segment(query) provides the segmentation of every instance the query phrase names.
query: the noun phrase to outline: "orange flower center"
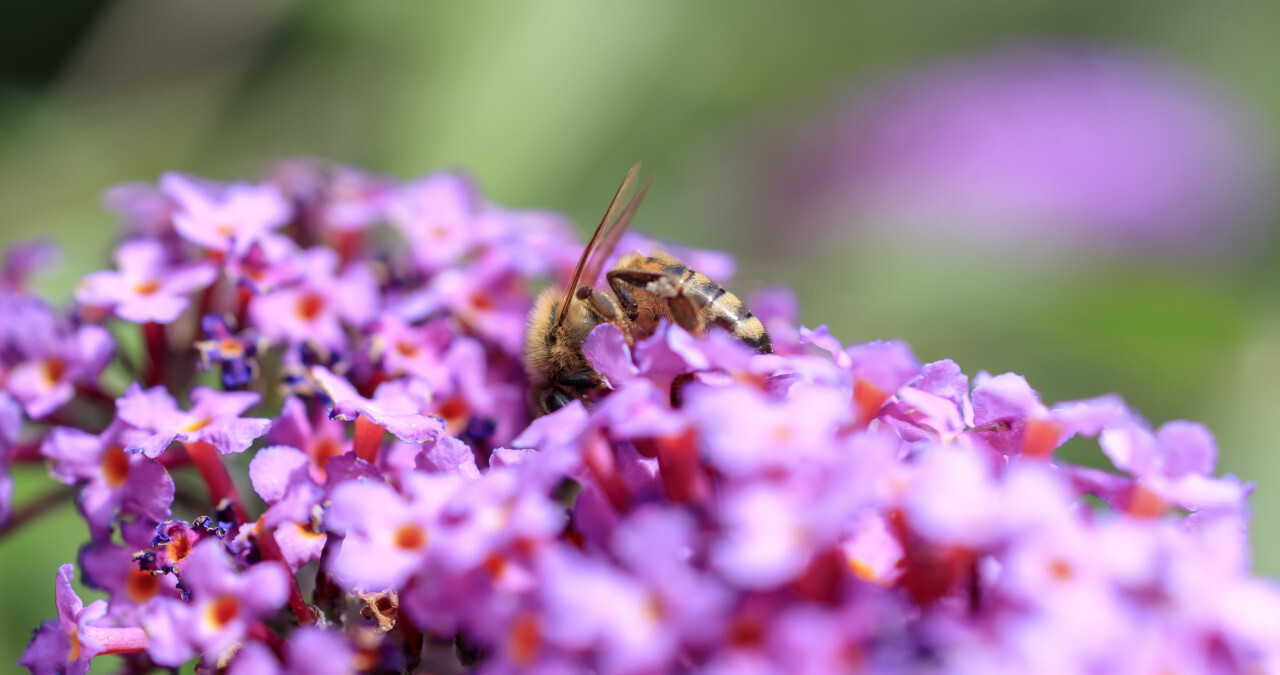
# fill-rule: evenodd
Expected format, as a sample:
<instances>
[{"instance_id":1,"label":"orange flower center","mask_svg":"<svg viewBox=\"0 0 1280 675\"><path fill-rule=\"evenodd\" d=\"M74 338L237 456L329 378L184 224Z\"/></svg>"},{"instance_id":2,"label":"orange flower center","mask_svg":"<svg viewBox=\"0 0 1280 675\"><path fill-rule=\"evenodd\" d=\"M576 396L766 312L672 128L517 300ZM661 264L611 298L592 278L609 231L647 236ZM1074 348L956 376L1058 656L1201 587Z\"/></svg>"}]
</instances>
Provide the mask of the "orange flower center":
<instances>
[{"instance_id":1,"label":"orange flower center","mask_svg":"<svg viewBox=\"0 0 1280 675\"><path fill-rule=\"evenodd\" d=\"M305 321L313 321L320 315L324 308L325 304L324 298L318 294L313 292L304 294L297 302L295 308L296 314Z\"/></svg>"},{"instance_id":2,"label":"orange flower center","mask_svg":"<svg viewBox=\"0 0 1280 675\"><path fill-rule=\"evenodd\" d=\"M150 572L137 569L132 569L126 583L126 589L127 595L133 602L141 604L156 596L160 589L160 580Z\"/></svg>"},{"instance_id":3,"label":"orange flower center","mask_svg":"<svg viewBox=\"0 0 1280 675\"><path fill-rule=\"evenodd\" d=\"M133 284L133 291L139 295L148 296L158 292L162 286L161 280L156 279L149 279Z\"/></svg>"},{"instance_id":4,"label":"orange flower center","mask_svg":"<svg viewBox=\"0 0 1280 675\"><path fill-rule=\"evenodd\" d=\"M113 488L117 488L124 484L130 475L130 465L128 456L120 446L114 445L105 450L99 463L104 477L109 485Z\"/></svg>"},{"instance_id":5,"label":"orange flower center","mask_svg":"<svg viewBox=\"0 0 1280 675\"><path fill-rule=\"evenodd\" d=\"M242 357L245 353L245 349L242 343L232 338L224 338L218 344L218 350L220 355L224 358L230 359Z\"/></svg>"},{"instance_id":6,"label":"orange flower center","mask_svg":"<svg viewBox=\"0 0 1280 675\"><path fill-rule=\"evenodd\" d=\"M483 292L475 292L470 297L470 302L474 309L481 311L485 311L493 309L495 305L493 297L487 293Z\"/></svg>"},{"instance_id":7,"label":"orange flower center","mask_svg":"<svg viewBox=\"0 0 1280 675\"><path fill-rule=\"evenodd\" d=\"M42 365L45 378L50 387L55 385L61 381L66 371L66 363L64 359L58 357L54 357L45 360Z\"/></svg>"},{"instance_id":8,"label":"orange flower center","mask_svg":"<svg viewBox=\"0 0 1280 675\"><path fill-rule=\"evenodd\" d=\"M171 563L176 563L184 559L190 553L191 549L190 543L185 535L171 539L173 540L166 546L166 553Z\"/></svg>"},{"instance_id":9,"label":"orange flower center","mask_svg":"<svg viewBox=\"0 0 1280 675\"><path fill-rule=\"evenodd\" d=\"M523 614L515 620L507 641L507 651L512 661L518 665L525 665L533 662L537 655L540 644L540 632L536 617L531 614Z\"/></svg>"},{"instance_id":10,"label":"orange flower center","mask_svg":"<svg viewBox=\"0 0 1280 675\"><path fill-rule=\"evenodd\" d=\"M419 350L416 345L406 340L401 340L396 343L395 350L401 355L407 358L414 358L419 354Z\"/></svg>"},{"instance_id":11,"label":"orange flower center","mask_svg":"<svg viewBox=\"0 0 1280 675\"><path fill-rule=\"evenodd\" d=\"M322 477L325 475L324 471L328 461L333 457L342 455L344 452L341 444L337 439L331 438L322 438L315 441L312 446L311 453L312 462Z\"/></svg>"},{"instance_id":12,"label":"orange flower center","mask_svg":"<svg viewBox=\"0 0 1280 675\"><path fill-rule=\"evenodd\" d=\"M179 431L186 433L198 431L209 425L212 421L212 419L208 417L192 419L190 422L179 429Z\"/></svg>"},{"instance_id":13,"label":"orange flower center","mask_svg":"<svg viewBox=\"0 0 1280 675\"><path fill-rule=\"evenodd\" d=\"M415 523L407 523L400 526L393 535L393 542L395 546L403 550L410 551L415 551L421 549L426 545L428 539L426 531Z\"/></svg>"},{"instance_id":14,"label":"orange flower center","mask_svg":"<svg viewBox=\"0 0 1280 675\"><path fill-rule=\"evenodd\" d=\"M463 430L470 416L470 410L465 400L460 396L455 396L441 403L438 414L443 418L450 433L458 433Z\"/></svg>"},{"instance_id":15,"label":"orange flower center","mask_svg":"<svg viewBox=\"0 0 1280 675\"><path fill-rule=\"evenodd\" d=\"M1063 582L1070 581L1074 574L1074 570L1069 562L1060 558L1055 558L1050 561L1049 568L1050 577L1056 581Z\"/></svg>"},{"instance_id":16,"label":"orange flower center","mask_svg":"<svg viewBox=\"0 0 1280 675\"><path fill-rule=\"evenodd\" d=\"M207 625L214 631L220 631L239 615L239 600L232 594L222 594L206 607L204 617Z\"/></svg>"},{"instance_id":17,"label":"orange flower center","mask_svg":"<svg viewBox=\"0 0 1280 675\"><path fill-rule=\"evenodd\" d=\"M326 534L315 531L313 523L294 523L295 527L300 535L309 539L318 539L324 537Z\"/></svg>"}]
</instances>

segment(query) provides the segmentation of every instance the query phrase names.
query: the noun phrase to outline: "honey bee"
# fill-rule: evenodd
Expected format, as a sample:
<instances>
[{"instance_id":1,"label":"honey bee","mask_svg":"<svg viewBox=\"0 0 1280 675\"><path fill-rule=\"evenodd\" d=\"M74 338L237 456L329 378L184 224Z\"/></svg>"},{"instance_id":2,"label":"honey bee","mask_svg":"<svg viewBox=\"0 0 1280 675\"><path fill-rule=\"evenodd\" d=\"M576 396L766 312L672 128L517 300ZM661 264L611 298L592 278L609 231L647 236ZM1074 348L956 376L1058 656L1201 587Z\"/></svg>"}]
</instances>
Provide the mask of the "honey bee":
<instances>
[{"instance_id":1,"label":"honey bee","mask_svg":"<svg viewBox=\"0 0 1280 675\"><path fill-rule=\"evenodd\" d=\"M618 327L629 342L651 335L664 317L693 334L702 334L717 325L759 353L772 353L771 341L763 325L733 293L668 254L632 252L623 255L606 275L608 289L595 287L600 271L632 219L648 189L651 179L623 203L625 197L635 190L640 164L634 165L626 175L579 260L567 288L549 287L537 297L528 321L524 357L526 369L532 381L531 404L536 416L555 411L576 399L587 402L605 386L603 379L589 364L581 348L591 330L608 321Z\"/></svg>"}]
</instances>

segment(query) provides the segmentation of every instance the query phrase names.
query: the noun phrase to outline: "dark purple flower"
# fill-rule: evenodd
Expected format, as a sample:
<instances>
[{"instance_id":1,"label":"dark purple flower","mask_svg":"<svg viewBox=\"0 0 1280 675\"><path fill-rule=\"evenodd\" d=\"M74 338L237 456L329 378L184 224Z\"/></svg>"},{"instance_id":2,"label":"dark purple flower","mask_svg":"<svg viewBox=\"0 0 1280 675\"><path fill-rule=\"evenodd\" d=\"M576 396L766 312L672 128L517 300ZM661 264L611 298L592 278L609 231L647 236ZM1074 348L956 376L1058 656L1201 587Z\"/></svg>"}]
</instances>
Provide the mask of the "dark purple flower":
<instances>
[{"instance_id":1,"label":"dark purple flower","mask_svg":"<svg viewBox=\"0 0 1280 675\"><path fill-rule=\"evenodd\" d=\"M200 367L204 370L210 370L215 362L221 369L220 377L224 390L235 390L247 388L254 380L258 372L258 355L261 350L259 337L251 330L235 334L224 318L214 314L209 314L202 317L201 324L206 339L195 342L193 346L200 352Z\"/></svg>"}]
</instances>

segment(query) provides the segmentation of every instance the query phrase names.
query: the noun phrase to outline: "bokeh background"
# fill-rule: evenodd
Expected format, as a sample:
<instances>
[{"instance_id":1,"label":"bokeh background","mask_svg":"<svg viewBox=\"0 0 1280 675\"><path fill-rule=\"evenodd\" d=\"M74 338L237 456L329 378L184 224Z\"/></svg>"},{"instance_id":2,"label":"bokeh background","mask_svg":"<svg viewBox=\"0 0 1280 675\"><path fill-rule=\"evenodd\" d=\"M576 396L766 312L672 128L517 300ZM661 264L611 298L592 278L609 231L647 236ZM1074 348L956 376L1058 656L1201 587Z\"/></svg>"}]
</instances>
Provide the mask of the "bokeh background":
<instances>
[{"instance_id":1,"label":"bokeh background","mask_svg":"<svg viewBox=\"0 0 1280 675\"><path fill-rule=\"evenodd\" d=\"M315 154L405 178L444 167L473 172L493 202L561 209L586 233L629 164L639 159L658 177L635 226L661 238L731 251L740 262L735 291L782 283L796 290L807 325L827 323L844 342L901 337L926 361L954 357L967 372L1021 372L1048 402L1117 391L1154 423L1182 417L1206 422L1220 440L1220 469L1255 481L1253 539L1258 570L1280 576L1280 461L1272 455L1280 398L1280 292L1275 139L1280 136L1280 78L1275 77L1280 3L1041 2L743 3L644 2L356 2L285 0L8 0L0 10L0 244L42 236L63 245L63 264L42 278L46 292L65 301L78 275L105 265L116 222L100 203L105 187L175 169L219 179L259 176L273 158ZM14 663L33 628L52 614L55 565L72 560L86 533L69 505L0 543L0 663ZM17 470L19 504L51 486L38 467ZM1072 457L1099 462L1096 446L1071 446Z\"/></svg>"}]
</instances>

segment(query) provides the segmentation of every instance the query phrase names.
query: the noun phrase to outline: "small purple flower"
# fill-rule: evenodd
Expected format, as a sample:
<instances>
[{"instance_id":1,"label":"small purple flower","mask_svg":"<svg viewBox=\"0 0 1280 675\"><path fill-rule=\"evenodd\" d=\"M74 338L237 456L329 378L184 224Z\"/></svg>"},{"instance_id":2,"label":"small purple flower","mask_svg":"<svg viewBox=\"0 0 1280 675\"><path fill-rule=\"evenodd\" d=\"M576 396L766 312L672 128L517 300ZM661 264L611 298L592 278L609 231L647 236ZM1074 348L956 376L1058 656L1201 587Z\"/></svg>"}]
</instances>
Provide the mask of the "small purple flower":
<instances>
[{"instance_id":1,"label":"small purple flower","mask_svg":"<svg viewBox=\"0 0 1280 675\"><path fill-rule=\"evenodd\" d=\"M310 372L320 387L334 404L328 417L351 422L361 415L406 443L420 443L437 438L444 430L444 422L440 418L420 414L430 397L428 392L415 392L411 386L389 382L379 386L372 399L363 398L347 381L320 366L314 366Z\"/></svg>"},{"instance_id":2,"label":"small purple flower","mask_svg":"<svg viewBox=\"0 0 1280 675\"><path fill-rule=\"evenodd\" d=\"M291 570L295 571L307 562L318 560L328 537L316 528L313 514L324 492L309 475L310 458L300 450L286 446L272 446L258 450L250 464L249 474L254 490L269 506L261 521L262 525L273 530L275 539ZM246 524L245 527L255 528L257 524Z\"/></svg>"},{"instance_id":3,"label":"small purple flower","mask_svg":"<svg viewBox=\"0 0 1280 675\"><path fill-rule=\"evenodd\" d=\"M103 203L106 208L120 216L121 228L126 238L147 238L161 240L172 238L174 233L172 219L176 205L173 200L154 184L142 182L118 184L106 190L103 196Z\"/></svg>"},{"instance_id":4,"label":"small purple flower","mask_svg":"<svg viewBox=\"0 0 1280 675\"><path fill-rule=\"evenodd\" d=\"M273 445L290 446L304 451L309 459L308 472L315 484L325 484L327 467L330 460L348 453L352 444L345 436L346 424L322 416L313 421L307 414L306 405L298 397L289 397L285 401L280 415L274 420L273 425L267 435L267 442Z\"/></svg>"},{"instance_id":5,"label":"small purple flower","mask_svg":"<svg viewBox=\"0 0 1280 675\"><path fill-rule=\"evenodd\" d=\"M400 587L425 559L436 535L438 517L447 500L464 484L464 479L452 474L410 474L406 479L405 494L399 494L386 484L370 481L345 482L334 489L324 522L329 529L344 536L341 548L328 564L329 571L343 588L373 591Z\"/></svg>"},{"instance_id":6,"label":"small purple flower","mask_svg":"<svg viewBox=\"0 0 1280 675\"><path fill-rule=\"evenodd\" d=\"M140 240L123 244L116 252L115 257L119 271L99 271L86 276L75 291L77 300L87 305L112 307L118 317L136 323L152 322L166 324L175 321L187 307L189 294L207 287L216 279L217 270L210 264L175 266L168 261L168 253L160 243L149 240Z\"/></svg>"},{"instance_id":7,"label":"small purple flower","mask_svg":"<svg viewBox=\"0 0 1280 675\"><path fill-rule=\"evenodd\" d=\"M45 623L40 627L18 664L29 668L33 673L52 675L56 673L71 675L83 675L88 672L91 659L98 654L142 651L148 640L142 629L135 627L102 627L95 625L107 615L107 602L98 599L86 607L71 586L74 569L72 564L63 564L58 570L55 586L55 597L59 619Z\"/></svg>"},{"instance_id":8,"label":"small purple flower","mask_svg":"<svg viewBox=\"0 0 1280 675\"><path fill-rule=\"evenodd\" d=\"M543 626L545 640L570 653L590 652L600 673L640 673L666 670L679 646L679 634L665 623L659 600L642 584L620 570L599 560L582 556L564 548L549 550L541 559L539 595L546 620Z\"/></svg>"},{"instance_id":9,"label":"small purple flower","mask_svg":"<svg viewBox=\"0 0 1280 675\"><path fill-rule=\"evenodd\" d=\"M101 541L82 548L79 557L79 564L86 585L106 592L109 596L108 607L111 616L133 622L145 617L160 599L178 600L182 598L182 591L178 588L176 575L142 569L130 550L113 543Z\"/></svg>"},{"instance_id":10,"label":"small purple flower","mask_svg":"<svg viewBox=\"0 0 1280 675\"><path fill-rule=\"evenodd\" d=\"M837 447L829 440L838 429L851 420L850 406L837 389L813 386L800 386L782 401L774 401L762 394L742 387L689 387L685 408L699 431L701 448L709 463L719 471L736 478L786 468L798 470L825 465ZM732 422L723 416L726 411L732 411Z\"/></svg>"},{"instance_id":11,"label":"small purple flower","mask_svg":"<svg viewBox=\"0 0 1280 675\"><path fill-rule=\"evenodd\" d=\"M68 484L85 483L77 503L88 524L94 540L109 538L116 519L122 514L132 514L156 522L168 520L175 489L172 479L161 465L150 457L127 452L129 429L117 421L100 435L93 435L76 428L56 427L49 432L41 446L41 454L52 462L50 471L54 477Z\"/></svg>"},{"instance_id":12,"label":"small purple flower","mask_svg":"<svg viewBox=\"0 0 1280 675\"><path fill-rule=\"evenodd\" d=\"M400 188L387 207L387 219L406 236L415 261L421 269L435 271L460 258L478 242L473 222L481 206L480 197L471 181L459 175L441 173L424 177Z\"/></svg>"},{"instance_id":13,"label":"small purple flower","mask_svg":"<svg viewBox=\"0 0 1280 675\"><path fill-rule=\"evenodd\" d=\"M114 353L115 345L109 333L100 326L86 325L72 331L61 328L56 322L37 320L28 324L22 317L9 314L13 318L15 330L18 325L25 327L25 334L15 338L21 359L9 372L4 386L13 397L22 403L28 416L37 419L45 418L74 397L76 383L95 383Z\"/></svg>"},{"instance_id":14,"label":"small purple flower","mask_svg":"<svg viewBox=\"0 0 1280 675\"><path fill-rule=\"evenodd\" d=\"M300 254L302 274L298 283L254 297L249 306L249 313L254 327L269 339L286 343L299 343L310 340L334 352L346 352L348 341L343 324L362 328L378 315L380 300L375 279L370 269L362 263L348 266L338 275L338 256L329 248L313 248Z\"/></svg>"},{"instance_id":15,"label":"small purple flower","mask_svg":"<svg viewBox=\"0 0 1280 675\"><path fill-rule=\"evenodd\" d=\"M172 221L177 232L189 241L205 248L230 254L237 257L248 251L250 246L287 223L292 218L292 208L275 186L240 183L220 185L178 173L168 173L161 178L160 187L177 205Z\"/></svg>"},{"instance_id":16,"label":"small purple flower","mask_svg":"<svg viewBox=\"0 0 1280 675\"><path fill-rule=\"evenodd\" d=\"M1133 501L1147 495L1193 510L1233 510L1245 508L1244 501L1251 490L1233 476L1213 478L1217 452L1216 443L1208 430L1199 424L1183 421L1173 421L1161 426L1154 434L1135 421L1113 426L1103 431L1099 441L1104 451L1116 467L1132 475L1137 485L1125 488L1126 494L1105 496L1108 500L1126 502L1130 512L1155 507L1157 514L1162 510L1158 504L1146 505ZM1134 490L1143 491L1147 494L1135 494Z\"/></svg>"},{"instance_id":17,"label":"small purple flower","mask_svg":"<svg viewBox=\"0 0 1280 675\"><path fill-rule=\"evenodd\" d=\"M61 257L59 249L51 243L39 240L17 243L8 247L0 261L0 293L8 292L17 293L26 292L31 277L38 271L45 271L58 266Z\"/></svg>"},{"instance_id":18,"label":"small purple flower","mask_svg":"<svg viewBox=\"0 0 1280 675\"><path fill-rule=\"evenodd\" d=\"M369 173L356 167L344 165L330 165L313 157L280 161L270 170L271 180L299 206L303 223L306 227L339 232L356 232L369 229L384 218L387 205L397 187L394 180Z\"/></svg>"},{"instance_id":19,"label":"small purple flower","mask_svg":"<svg viewBox=\"0 0 1280 675\"><path fill-rule=\"evenodd\" d=\"M145 391L135 382L117 402L119 418L140 430L151 432L149 436L136 440L126 449L131 452L140 452L150 458L157 458L174 440L186 442L208 442L222 454L238 453L248 449L254 440L264 435L272 423L270 419L239 417L247 410L258 403L260 396L252 392L221 392L203 387L195 387L190 395L195 405L188 411L183 412L163 386L157 386Z\"/></svg>"},{"instance_id":20,"label":"small purple flower","mask_svg":"<svg viewBox=\"0 0 1280 675\"><path fill-rule=\"evenodd\" d=\"M272 562L260 562L243 571L237 570L220 543L215 540L207 540L198 544L182 564L180 574L183 586L191 594L191 602L180 625L186 630L181 635L197 650L203 653L206 665L215 662L224 651L244 638L253 622L272 616L285 605L288 595L288 574L282 566Z\"/></svg>"},{"instance_id":21,"label":"small purple flower","mask_svg":"<svg viewBox=\"0 0 1280 675\"><path fill-rule=\"evenodd\" d=\"M193 345L200 354L200 366L202 370L210 370L215 362L221 369L220 379L225 390L237 390L247 388L254 380L258 372L258 355L261 350L259 337L251 329L238 334L234 333L224 318L214 314L209 314L202 317L201 324L206 340L197 341Z\"/></svg>"}]
</instances>

